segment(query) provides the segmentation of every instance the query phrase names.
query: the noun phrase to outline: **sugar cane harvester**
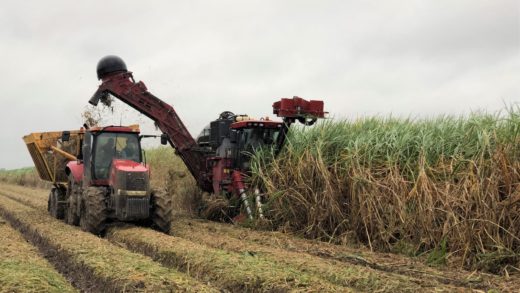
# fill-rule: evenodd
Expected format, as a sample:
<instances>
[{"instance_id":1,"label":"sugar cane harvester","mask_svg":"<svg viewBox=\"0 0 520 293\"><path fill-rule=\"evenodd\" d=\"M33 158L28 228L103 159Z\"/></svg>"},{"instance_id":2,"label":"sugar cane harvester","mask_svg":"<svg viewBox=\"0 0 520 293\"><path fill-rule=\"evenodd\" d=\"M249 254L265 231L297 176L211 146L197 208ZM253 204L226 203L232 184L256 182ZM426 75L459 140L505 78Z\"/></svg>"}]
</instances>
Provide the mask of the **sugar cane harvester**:
<instances>
[{"instance_id":1,"label":"sugar cane harvester","mask_svg":"<svg viewBox=\"0 0 520 293\"><path fill-rule=\"evenodd\" d=\"M323 101L315 100L308 101L299 97L285 98L273 103L273 113L282 118L282 122L265 119L256 120L244 115L236 115L229 111L222 112L217 119L211 122L196 139L192 137L172 106L150 93L143 82L134 80L132 72L128 71L126 65L122 59L116 56L106 56L100 60L97 66L97 75L101 83L89 102L95 106L100 101L106 100L109 95L113 96L122 101L141 113L153 120L166 137L169 143L184 162L200 188L205 192L224 195L229 199L234 198L239 200L235 216L239 214L241 206L250 220L256 217L263 217L261 195L258 188L251 188L246 179L250 172L250 166L251 154L263 147L273 147L277 152L283 147L289 127L297 121L306 125L312 125L320 118L324 118L325 114ZM249 197L254 198L256 209L249 201ZM248 196L254 193L254 197Z\"/></svg>"}]
</instances>

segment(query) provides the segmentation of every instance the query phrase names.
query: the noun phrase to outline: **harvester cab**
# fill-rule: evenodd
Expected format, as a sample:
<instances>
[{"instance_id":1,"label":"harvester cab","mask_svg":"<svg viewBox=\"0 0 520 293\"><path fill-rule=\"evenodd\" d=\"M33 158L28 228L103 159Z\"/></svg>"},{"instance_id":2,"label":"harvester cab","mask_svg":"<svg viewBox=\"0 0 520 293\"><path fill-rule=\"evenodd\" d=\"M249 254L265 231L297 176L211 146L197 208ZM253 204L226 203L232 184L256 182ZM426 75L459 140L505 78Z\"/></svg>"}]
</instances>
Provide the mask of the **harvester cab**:
<instances>
[{"instance_id":1,"label":"harvester cab","mask_svg":"<svg viewBox=\"0 0 520 293\"><path fill-rule=\"evenodd\" d=\"M247 115L236 115L230 111L226 111L220 114L219 118L211 122L196 139L200 150L206 148L207 168L211 170L211 180L213 184L213 192L219 194L224 193L228 199L237 198L245 208L247 215L251 220L255 215L262 219L263 213L261 206L263 200L262 194L258 188L249 190L246 177L251 174L251 161L254 154L263 149L271 149L277 154L284 145L287 132L291 124L298 121L306 125L312 125L319 118L323 118L325 114L323 110L323 101L307 101L298 97L294 97L290 99L283 99L273 104L273 112L284 121L274 121L266 117L258 119L251 118ZM254 200L256 209L252 209L248 201L249 191L254 192ZM238 215L239 210L225 212L230 216Z\"/></svg>"},{"instance_id":2,"label":"harvester cab","mask_svg":"<svg viewBox=\"0 0 520 293\"><path fill-rule=\"evenodd\" d=\"M237 115L229 111L222 112L218 118L205 127L196 139L197 145L196 151L205 150L206 155L210 160L225 159L229 161L226 165L231 169L240 170L245 173L250 173L250 162L252 155L257 151L263 149L272 148L277 154L284 145L287 132L290 126L297 121L305 125L312 125L316 122L318 118L324 118L326 112L323 111L323 101L308 101L298 97L294 97L291 99L284 98L273 104L273 113L284 120L282 121L274 121L267 117L256 119L244 114ZM221 182L215 185L215 178L220 178L213 173L214 192L220 191ZM211 164L212 168L216 164Z\"/></svg>"}]
</instances>

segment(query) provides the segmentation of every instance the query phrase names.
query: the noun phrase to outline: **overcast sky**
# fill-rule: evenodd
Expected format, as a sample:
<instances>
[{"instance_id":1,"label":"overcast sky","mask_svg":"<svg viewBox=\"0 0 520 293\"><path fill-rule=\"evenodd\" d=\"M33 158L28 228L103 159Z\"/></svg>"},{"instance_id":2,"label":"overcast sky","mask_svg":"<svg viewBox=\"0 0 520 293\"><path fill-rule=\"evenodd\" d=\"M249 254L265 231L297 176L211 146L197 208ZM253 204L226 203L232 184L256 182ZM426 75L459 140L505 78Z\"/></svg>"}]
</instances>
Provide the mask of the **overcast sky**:
<instances>
[{"instance_id":1,"label":"overcast sky","mask_svg":"<svg viewBox=\"0 0 520 293\"><path fill-rule=\"evenodd\" d=\"M497 111L507 104L520 102L520 2L512 0L396 1L170 1L3 1L0 8L0 122L2 126L0 168L15 168L33 165L21 137L31 132L76 129L83 123L80 115L99 83L95 71L98 60L109 53L121 56L136 79L144 81L152 93L174 106L192 134L196 136L203 126L226 110L258 116L271 114L273 102L279 98L297 95L309 99L322 99L334 119L387 114L420 117L442 114L464 114L477 109ZM116 111L105 119L107 124L141 123L146 133L156 132L149 120L116 102Z\"/></svg>"}]
</instances>

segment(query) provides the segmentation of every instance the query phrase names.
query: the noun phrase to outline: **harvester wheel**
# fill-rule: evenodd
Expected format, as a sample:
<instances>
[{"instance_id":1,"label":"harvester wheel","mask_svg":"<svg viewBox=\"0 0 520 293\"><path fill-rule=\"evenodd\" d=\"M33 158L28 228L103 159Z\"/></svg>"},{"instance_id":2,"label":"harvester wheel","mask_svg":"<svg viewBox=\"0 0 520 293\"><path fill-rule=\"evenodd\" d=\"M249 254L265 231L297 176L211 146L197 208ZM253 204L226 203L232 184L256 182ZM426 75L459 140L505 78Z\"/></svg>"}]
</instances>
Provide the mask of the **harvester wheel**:
<instances>
[{"instance_id":1,"label":"harvester wheel","mask_svg":"<svg viewBox=\"0 0 520 293\"><path fill-rule=\"evenodd\" d=\"M98 235L104 231L106 227L106 221L108 213L107 208L105 197L105 192L103 188L91 187L87 187L83 192L83 202L81 211L80 216L80 225L82 230Z\"/></svg>"},{"instance_id":2,"label":"harvester wheel","mask_svg":"<svg viewBox=\"0 0 520 293\"><path fill-rule=\"evenodd\" d=\"M171 227L172 213L172 199L169 193L164 188L160 188L155 190L152 194L151 198L152 204L152 214L151 212L153 226L164 233L168 233Z\"/></svg>"},{"instance_id":3,"label":"harvester wheel","mask_svg":"<svg viewBox=\"0 0 520 293\"><path fill-rule=\"evenodd\" d=\"M64 201L64 197L65 197L62 189L57 188L53 187L49 195L48 204L48 210L51 215L55 218L58 219L62 219L64 218L65 210L64 206L62 202Z\"/></svg>"},{"instance_id":4,"label":"harvester wheel","mask_svg":"<svg viewBox=\"0 0 520 293\"><path fill-rule=\"evenodd\" d=\"M68 198L68 206L66 211L65 220L67 224L74 225L76 226L79 225L79 220L80 220L78 212L78 207L79 197L77 188L75 183L74 182L73 178L69 178L68 187L67 191L69 195ZM72 177L72 175L69 176Z\"/></svg>"}]
</instances>

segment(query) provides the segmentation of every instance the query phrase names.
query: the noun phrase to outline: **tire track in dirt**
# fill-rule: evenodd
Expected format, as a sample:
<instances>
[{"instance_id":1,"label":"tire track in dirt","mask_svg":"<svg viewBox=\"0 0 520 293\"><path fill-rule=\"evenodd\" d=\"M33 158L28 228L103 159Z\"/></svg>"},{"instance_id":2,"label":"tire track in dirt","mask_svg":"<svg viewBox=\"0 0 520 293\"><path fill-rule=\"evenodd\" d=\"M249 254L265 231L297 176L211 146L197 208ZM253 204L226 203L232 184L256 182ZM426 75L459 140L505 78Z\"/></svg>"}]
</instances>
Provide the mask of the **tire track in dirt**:
<instances>
[{"instance_id":1,"label":"tire track in dirt","mask_svg":"<svg viewBox=\"0 0 520 293\"><path fill-rule=\"evenodd\" d=\"M4 219L0 218L0 233L1 237L0 246L0 292L44 292L59 293L78 292L59 272L57 272L54 268L39 252L37 248L28 243L22 236L22 235L9 225Z\"/></svg>"},{"instance_id":2,"label":"tire track in dirt","mask_svg":"<svg viewBox=\"0 0 520 293\"><path fill-rule=\"evenodd\" d=\"M42 211L24 205L0 195L0 214L27 239L40 250L59 272L71 280L74 285L82 291L95 292L137 292L141 291L164 292L178 291L185 292L218 292L218 290L203 284L177 271L163 267L147 257L129 251L112 244L106 240L78 230L74 227L60 222L47 215Z\"/></svg>"},{"instance_id":3,"label":"tire track in dirt","mask_svg":"<svg viewBox=\"0 0 520 293\"><path fill-rule=\"evenodd\" d=\"M283 266L288 267L315 274L330 282L339 285L352 287L358 290L375 291L380 290L390 292L397 290L414 292L420 290L455 291L457 286L446 285L438 282L433 278L425 279L417 279L392 273L378 271L363 265L358 264L347 267L341 262L329 259L324 259L305 253L297 253L267 246L253 245L227 236L225 233L214 233L210 235L206 233L198 233L192 229L173 229L183 234L182 237L193 241L188 241L167 236L149 229L135 228L125 228L121 230L113 229L109 235L119 235L119 238L112 236L112 240L122 244L132 249L146 254L164 263L174 264L178 267L186 269L186 263L192 262L201 263L202 270L207 270L200 260L207 249L192 242L203 243L207 246L212 247L222 253L222 249L229 251L248 256L254 256L258 259ZM41 209L47 206L42 196L35 197L28 194L16 196L6 195L33 206L37 206ZM193 245L198 247L198 255L193 257ZM183 255L191 255L191 259L183 260ZM206 255L218 255L214 250ZM181 252L183 247L191 247L192 248ZM241 283L231 279L229 286L234 282ZM239 257L235 263L243 261ZM182 227L191 227L189 223Z\"/></svg>"}]
</instances>

